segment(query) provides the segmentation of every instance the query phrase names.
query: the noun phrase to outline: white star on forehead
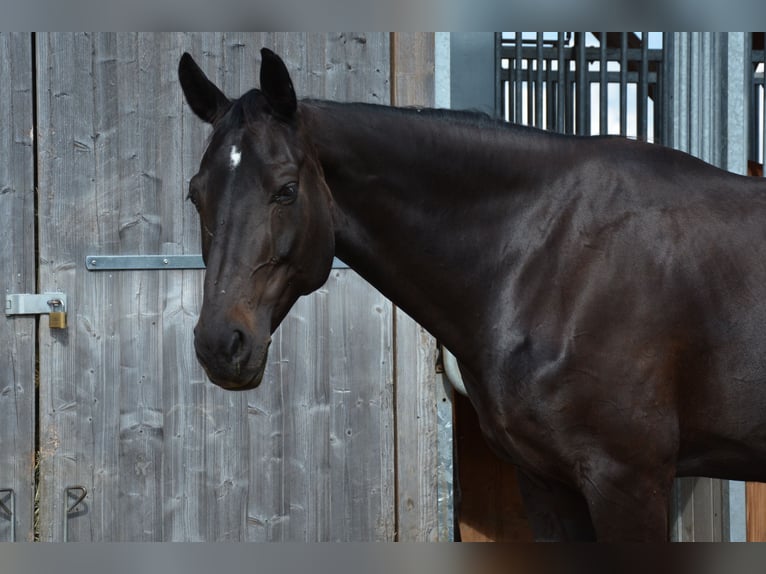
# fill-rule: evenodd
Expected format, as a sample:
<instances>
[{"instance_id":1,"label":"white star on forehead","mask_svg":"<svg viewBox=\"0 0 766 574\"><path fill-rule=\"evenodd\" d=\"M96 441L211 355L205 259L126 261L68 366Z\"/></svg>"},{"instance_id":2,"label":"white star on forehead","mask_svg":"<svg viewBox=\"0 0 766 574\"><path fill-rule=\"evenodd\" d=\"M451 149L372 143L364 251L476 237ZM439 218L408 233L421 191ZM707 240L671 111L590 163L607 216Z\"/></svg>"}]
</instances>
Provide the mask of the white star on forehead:
<instances>
[{"instance_id":1,"label":"white star on forehead","mask_svg":"<svg viewBox=\"0 0 766 574\"><path fill-rule=\"evenodd\" d=\"M230 163L231 169L236 169L241 161L241 152L236 145L232 145L230 153Z\"/></svg>"}]
</instances>

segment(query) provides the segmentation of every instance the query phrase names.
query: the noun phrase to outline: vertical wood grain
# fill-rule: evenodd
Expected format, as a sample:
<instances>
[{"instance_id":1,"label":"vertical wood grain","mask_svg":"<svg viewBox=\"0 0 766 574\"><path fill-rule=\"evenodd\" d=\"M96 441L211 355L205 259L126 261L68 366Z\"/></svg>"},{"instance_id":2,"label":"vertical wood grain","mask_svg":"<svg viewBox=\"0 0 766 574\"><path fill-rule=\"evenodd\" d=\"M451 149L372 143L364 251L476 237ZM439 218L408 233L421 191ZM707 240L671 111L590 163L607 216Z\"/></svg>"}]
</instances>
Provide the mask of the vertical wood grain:
<instances>
[{"instance_id":1,"label":"vertical wood grain","mask_svg":"<svg viewBox=\"0 0 766 574\"><path fill-rule=\"evenodd\" d=\"M442 400L441 377L436 374L437 349L436 340L400 309L396 308L396 420L398 541L434 541L440 539L439 516L438 420L437 415L438 402ZM434 107L434 37L432 33L392 33L391 38L391 89L393 105Z\"/></svg>"},{"instance_id":2,"label":"vertical wood grain","mask_svg":"<svg viewBox=\"0 0 766 574\"><path fill-rule=\"evenodd\" d=\"M301 300L275 335L266 375L260 388L247 393L228 393L209 383L194 357L192 335L202 297L202 271L87 272L84 263L85 254L200 253L198 221L192 206L184 200L189 180L198 168L209 129L189 111L175 77L180 53L189 50L208 75L233 97L257 85L260 46L271 47L284 57L300 96L388 103L389 42L387 34L39 34L37 48L39 73L41 282L44 289L61 289L70 295L69 328L65 333L51 333L44 324L41 335L42 538L62 540L64 487L79 483L89 490L84 506L68 522L69 540L294 540L390 540L394 538L393 341L391 304L351 271L335 271L325 289Z\"/></svg>"},{"instance_id":3,"label":"vertical wood grain","mask_svg":"<svg viewBox=\"0 0 766 574\"><path fill-rule=\"evenodd\" d=\"M766 483L748 482L746 486L747 514L747 540L751 542L766 542Z\"/></svg>"},{"instance_id":4,"label":"vertical wood grain","mask_svg":"<svg viewBox=\"0 0 766 574\"><path fill-rule=\"evenodd\" d=\"M247 398L251 441L251 488L247 511L248 539L259 541L305 540L309 541L390 540L394 539L393 390L392 312L390 303L351 270L334 270L323 289L299 301L274 336L263 384ZM388 42L386 34L333 34L277 35L267 45L284 57L299 96L355 101L387 103Z\"/></svg>"},{"instance_id":5,"label":"vertical wood grain","mask_svg":"<svg viewBox=\"0 0 766 574\"><path fill-rule=\"evenodd\" d=\"M671 541L686 542L718 542L726 540L728 535L727 519L728 497L728 486L726 481L706 478L681 478L675 480L673 489L671 493L671 510L670 537Z\"/></svg>"},{"instance_id":6,"label":"vertical wood grain","mask_svg":"<svg viewBox=\"0 0 766 574\"><path fill-rule=\"evenodd\" d=\"M33 122L33 92L31 35L26 33L0 33L0 112L0 217L4 223L0 227L0 266L4 296L10 293L35 293ZM11 519L15 520L16 540L31 540L33 534L35 420L35 319L27 316L7 317L3 314L0 318L0 489L13 489L15 493L15 517L0 510L0 541L11 541ZM0 494L0 499L8 508L11 502L10 494Z\"/></svg>"}]
</instances>

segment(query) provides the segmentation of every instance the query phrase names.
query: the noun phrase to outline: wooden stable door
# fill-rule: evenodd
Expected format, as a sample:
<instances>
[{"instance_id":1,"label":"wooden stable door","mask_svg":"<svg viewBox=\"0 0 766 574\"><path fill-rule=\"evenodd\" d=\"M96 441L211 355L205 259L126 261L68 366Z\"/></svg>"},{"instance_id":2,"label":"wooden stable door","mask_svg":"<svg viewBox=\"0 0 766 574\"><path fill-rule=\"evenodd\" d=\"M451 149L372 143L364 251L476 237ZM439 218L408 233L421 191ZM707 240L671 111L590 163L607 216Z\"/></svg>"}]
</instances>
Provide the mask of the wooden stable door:
<instances>
[{"instance_id":1,"label":"wooden stable door","mask_svg":"<svg viewBox=\"0 0 766 574\"><path fill-rule=\"evenodd\" d=\"M5 293L66 292L68 301L66 329L50 329L49 316L0 318L0 539L61 541L372 541L444 539L437 468L435 342L352 270L334 269L325 287L298 302L275 335L263 384L252 392L231 394L209 383L195 358L192 335L202 297L203 271L169 269L101 271L86 268L86 256L199 254L198 216L184 196L203 153L211 129L190 112L177 81L178 59L187 50L224 91L234 97L258 85L259 50L264 45L283 55L300 96L375 103L428 104L433 101L433 34L178 33L0 33L0 118L0 262Z\"/></svg>"}]
</instances>

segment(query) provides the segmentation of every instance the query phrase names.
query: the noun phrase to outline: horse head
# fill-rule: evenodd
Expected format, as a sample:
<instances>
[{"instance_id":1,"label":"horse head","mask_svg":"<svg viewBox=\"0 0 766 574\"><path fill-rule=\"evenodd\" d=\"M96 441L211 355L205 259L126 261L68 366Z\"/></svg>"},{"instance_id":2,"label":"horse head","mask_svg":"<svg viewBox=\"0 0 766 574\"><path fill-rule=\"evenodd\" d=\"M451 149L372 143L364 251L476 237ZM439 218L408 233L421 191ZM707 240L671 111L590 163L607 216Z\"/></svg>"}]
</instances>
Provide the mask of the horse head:
<instances>
[{"instance_id":1,"label":"horse head","mask_svg":"<svg viewBox=\"0 0 766 574\"><path fill-rule=\"evenodd\" d=\"M188 105L197 116L214 127L198 171L190 181L188 197L199 212L202 241L202 252L206 267L203 303L193 337L197 355L211 381L228 390L254 389L263 378L271 336L297 299L322 286L329 274L335 249L329 192L306 132L290 76L282 60L275 53L263 48L259 90L251 90L238 99L229 99L202 71L188 53L181 56L178 76Z\"/></svg>"}]
</instances>

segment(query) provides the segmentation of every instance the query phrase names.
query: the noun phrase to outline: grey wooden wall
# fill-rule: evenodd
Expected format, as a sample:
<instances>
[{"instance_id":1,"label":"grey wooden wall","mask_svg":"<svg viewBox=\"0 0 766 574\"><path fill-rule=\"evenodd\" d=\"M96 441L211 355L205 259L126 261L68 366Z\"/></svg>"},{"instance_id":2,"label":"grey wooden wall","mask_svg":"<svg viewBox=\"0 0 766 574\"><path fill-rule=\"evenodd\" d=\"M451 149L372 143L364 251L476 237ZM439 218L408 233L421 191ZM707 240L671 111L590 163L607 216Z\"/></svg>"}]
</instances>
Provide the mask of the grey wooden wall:
<instances>
[{"instance_id":1,"label":"grey wooden wall","mask_svg":"<svg viewBox=\"0 0 766 574\"><path fill-rule=\"evenodd\" d=\"M2 33L0 37L0 158L0 271L5 293L35 292L33 112L32 49L30 34ZM15 517L0 510L0 541L11 541L11 519L15 520L16 540L25 540L31 537L33 516L34 479L35 363L35 319L27 317L0 320L0 490L12 489L14 493L0 492L0 501L10 510L11 496L15 496Z\"/></svg>"},{"instance_id":2,"label":"grey wooden wall","mask_svg":"<svg viewBox=\"0 0 766 574\"><path fill-rule=\"evenodd\" d=\"M192 333L202 296L202 271L88 272L84 265L86 254L199 254L199 220L184 194L203 152L209 130L187 108L176 79L177 62L185 50L233 97L257 85L259 48L269 46L286 60L299 95L340 100L427 105L433 103L433 38L431 34L275 34L271 33L137 34L48 33L32 35L0 35L0 77L15 79L0 86L0 150L14 161L0 161L0 210L7 220L0 252L7 292L33 292L36 264L40 291L64 290L69 298L67 331L50 330L45 315L39 321L39 535L42 540L106 541L183 540L319 541L324 540L435 540L446 536L439 519L436 416L439 397L434 341L351 270L334 270L325 288L299 301L274 338L264 383L248 393L227 393L208 382L193 356ZM25 515L18 529L31 536L35 319L16 319L0 324L0 374L0 489L7 479L18 489ZM32 103L37 109L37 147L39 254L34 262ZM66 519L67 487L85 486L88 496ZM36 89L32 93L32 69L36 69Z\"/></svg>"}]
</instances>

